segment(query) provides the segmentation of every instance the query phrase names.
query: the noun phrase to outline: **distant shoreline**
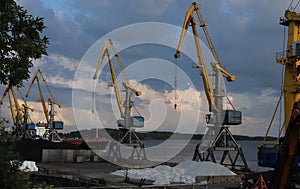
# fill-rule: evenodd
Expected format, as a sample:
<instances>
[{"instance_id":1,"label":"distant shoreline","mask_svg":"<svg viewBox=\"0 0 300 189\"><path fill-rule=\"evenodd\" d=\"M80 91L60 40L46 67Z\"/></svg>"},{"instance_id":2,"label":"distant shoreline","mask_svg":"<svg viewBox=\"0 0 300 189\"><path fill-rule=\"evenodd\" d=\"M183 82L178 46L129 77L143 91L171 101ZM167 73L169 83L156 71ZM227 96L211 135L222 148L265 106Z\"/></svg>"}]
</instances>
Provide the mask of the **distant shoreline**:
<instances>
[{"instance_id":1,"label":"distant shoreline","mask_svg":"<svg viewBox=\"0 0 300 189\"><path fill-rule=\"evenodd\" d=\"M164 131L153 131L149 132L136 132L140 139L143 140L163 140L170 139L171 137L177 140L183 139L200 140L202 139L203 135L204 134L188 134L176 133ZM117 138L119 134L119 130L117 129L98 129L98 135L96 135L96 129L94 128L95 129L77 131L73 131L68 133L60 133L61 137L66 138L107 138L106 132L107 133L113 138ZM264 140L264 136L252 136L238 135L234 135L234 138L239 141L252 141L250 140L256 141L260 141ZM268 137L267 140L270 141L275 141L277 137Z\"/></svg>"}]
</instances>

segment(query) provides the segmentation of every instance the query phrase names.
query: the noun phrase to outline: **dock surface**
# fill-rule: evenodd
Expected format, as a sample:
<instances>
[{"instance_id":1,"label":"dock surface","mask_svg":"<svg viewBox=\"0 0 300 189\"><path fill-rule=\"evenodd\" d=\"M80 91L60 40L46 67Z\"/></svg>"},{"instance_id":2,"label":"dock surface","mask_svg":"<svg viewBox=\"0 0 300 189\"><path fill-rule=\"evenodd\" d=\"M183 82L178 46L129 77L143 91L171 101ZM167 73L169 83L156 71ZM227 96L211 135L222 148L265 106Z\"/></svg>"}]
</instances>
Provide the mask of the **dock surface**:
<instances>
[{"instance_id":1,"label":"dock surface","mask_svg":"<svg viewBox=\"0 0 300 189\"><path fill-rule=\"evenodd\" d=\"M212 188L216 189L233 188L238 188L240 183L211 183L205 184L201 183L189 184L184 184L176 183L168 185L161 186L153 185L153 181L147 180L141 180L129 179L125 177L113 175L111 173L117 170L123 169L122 167L106 162L90 162L76 163L53 162L49 163L39 163L37 164L41 172L49 176L59 177L76 181L81 181L81 185L74 187L67 187L70 188L133 188L191 188L198 189ZM55 188L64 188L63 186L59 186Z\"/></svg>"}]
</instances>

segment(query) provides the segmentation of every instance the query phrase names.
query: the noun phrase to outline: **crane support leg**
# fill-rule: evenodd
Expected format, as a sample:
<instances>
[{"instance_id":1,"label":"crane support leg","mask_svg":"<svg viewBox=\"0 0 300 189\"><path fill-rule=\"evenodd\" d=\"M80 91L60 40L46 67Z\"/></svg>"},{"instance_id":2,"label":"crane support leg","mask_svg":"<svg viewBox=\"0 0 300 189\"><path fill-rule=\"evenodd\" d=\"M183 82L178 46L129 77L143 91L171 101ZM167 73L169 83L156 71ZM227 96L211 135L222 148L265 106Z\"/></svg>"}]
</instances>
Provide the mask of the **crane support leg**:
<instances>
[{"instance_id":1,"label":"crane support leg","mask_svg":"<svg viewBox=\"0 0 300 189\"><path fill-rule=\"evenodd\" d=\"M145 160L147 159L146 154L143 143L136 134L134 129L125 129L125 134L119 141L120 143L130 147L132 147L132 152L130 157L128 158L132 159Z\"/></svg>"},{"instance_id":2,"label":"crane support leg","mask_svg":"<svg viewBox=\"0 0 300 189\"><path fill-rule=\"evenodd\" d=\"M126 159L137 160L147 160L147 158L143 142L140 140L136 133L134 129L128 129L120 128L119 137L118 141L111 141L110 146L109 144L108 154L107 158L115 162L125 161ZM123 153L123 156L121 150L122 145L126 146L131 149L132 149L131 153L129 157L125 157Z\"/></svg>"},{"instance_id":3,"label":"crane support leg","mask_svg":"<svg viewBox=\"0 0 300 189\"><path fill-rule=\"evenodd\" d=\"M236 167L239 167L245 170L248 170L248 165L241 146L234 138L230 131L228 127L224 126L222 126L220 131L216 138L211 142L209 146L207 146L207 150L203 151L203 146L201 146L201 143L197 145L194 153L193 160L194 161L209 161L231 167L231 169L236 169ZM221 152L222 154L219 162L217 162L217 160L215 156L215 152ZM214 129L214 127L210 128L208 129ZM239 159L242 162L238 162Z\"/></svg>"},{"instance_id":4,"label":"crane support leg","mask_svg":"<svg viewBox=\"0 0 300 189\"><path fill-rule=\"evenodd\" d=\"M62 142L62 139L61 138L55 129L50 129L48 130L44 133L43 138L50 140L52 142Z\"/></svg>"},{"instance_id":5,"label":"crane support leg","mask_svg":"<svg viewBox=\"0 0 300 189\"><path fill-rule=\"evenodd\" d=\"M300 133L300 103L299 101L295 103L294 102L291 118L288 126L286 132L283 142L280 145L278 157L276 165L272 179L272 189L284 189L295 158L297 151Z\"/></svg>"},{"instance_id":6,"label":"crane support leg","mask_svg":"<svg viewBox=\"0 0 300 189\"><path fill-rule=\"evenodd\" d=\"M120 148L120 144L116 141L111 141L109 145L107 158L110 160L114 162L118 162L122 161L123 157L122 159L122 156Z\"/></svg>"}]
</instances>

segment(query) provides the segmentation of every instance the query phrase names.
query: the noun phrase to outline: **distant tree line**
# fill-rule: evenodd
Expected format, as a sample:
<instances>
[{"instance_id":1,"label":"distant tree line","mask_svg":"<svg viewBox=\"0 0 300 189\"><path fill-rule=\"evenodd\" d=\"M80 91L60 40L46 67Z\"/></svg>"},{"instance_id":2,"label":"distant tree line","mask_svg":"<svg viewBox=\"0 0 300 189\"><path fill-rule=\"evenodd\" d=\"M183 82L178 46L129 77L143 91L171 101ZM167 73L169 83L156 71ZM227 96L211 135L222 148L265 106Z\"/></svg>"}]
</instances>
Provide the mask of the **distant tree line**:
<instances>
[{"instance_id":1,"label":"distant tree line","mask_svg":"<svg viewBox=\"0 0 300 189\"><path fill-rule=\"evenodd\" d=\"M177 139L184 139L201 140L203 136L203 134L187 134L177 133L162 131L152 131L150 132L137 132L138 137L143 140L166 140L172 137L172 138ZM67 133L60 133L61 137L66 138L96 138L96 129L92 129L88 130L74 131ZM107 137L106 133L110 135L113 139L117 140L120 132L118 129L111 129L107 128L105 129L98 129L98 137ZM243 141L241 140L249 141L253 140L256 141L261 141L265 138L261 136L252 136L238 135L234 135L235 140ZM274 137L268 137L267 140L276 140L276 138Z\"/></svg>"}]
</instances>

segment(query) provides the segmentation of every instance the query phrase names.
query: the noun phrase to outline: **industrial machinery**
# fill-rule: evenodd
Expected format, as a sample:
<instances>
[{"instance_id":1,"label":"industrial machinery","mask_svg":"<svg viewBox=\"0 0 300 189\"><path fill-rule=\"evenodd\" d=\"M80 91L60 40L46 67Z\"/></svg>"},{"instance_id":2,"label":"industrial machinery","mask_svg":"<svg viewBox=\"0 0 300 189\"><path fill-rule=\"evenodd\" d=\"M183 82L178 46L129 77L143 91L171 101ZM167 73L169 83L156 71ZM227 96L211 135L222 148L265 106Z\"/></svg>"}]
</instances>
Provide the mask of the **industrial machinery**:
<instances>
[{"instance_id":1,"label":"industrial machinery","mask_svg":"<svg viewBox=\"0 0 300 189\"><path fill-rule=\"evenodd\" d=\"M29 94L35 81L37 82L37 84L41 101L45 117L47 121L48 129L45 133L43 137L45 139L49 140L53 142L61 142L62 140L59 135L58 136L57 130L62 130L63 128L63 122L61 121L56 121L54 120L55 114L54 109L54 105L57 105L60 109L62 106L58 103L56 102L52 93L47 83L45 78L42 73L40 69L38 69L34 74L31 82L26 94L27 98ZM50 98L48 98L48 103L50 106L50 112L48 109L45 100L41 85L39 76L41 77L43 81L50 96Z\"/></svg>"},{"instance_id":2,"label":"industrial machinery","mask_svg":"<svg viewBox=\"0 0 300 189\"><path fill-rule=\"evenodd\" d=\"M236 110L232 105L233 110L224 110L223 105L223 99L225 96L222 86L223 76L230 82L235 80L235 76L228 73L225 69L221 67L220 62L206 28L206 25L203 20L200 13L199 8L194 2L187 12L185 18L179 42L177 50L174 56L176 58L180 58L181 49L189 26L191 25L197 52L198 61L194 67L199 69L202 77L205 92L208 102L210 114L206 115L207 124L214 125L208 127L208 131L196 147L193 159L195 161L211 161L216 162L215 154L214 152L218 151L222 153L220 164L230 166L233 170L237 166L244 168L248 168L248 166L241 147L234 138L229 129L229 125L237 125L241 124L242 118L241 112ZM193 15L195 11L198 19L214 58L215 62L211 63L214 79L215 87L213 90L212 82L208 73L197 30L196 26L197 24L196 20ZM238 160L239 156L242 159L242 165Z\"/></svg>"},{"instance_id":3,"label":"industrial machinery","mask_svg":"<svg viewBox=\"0 0 300 189\"><path fill-rule=\"evenodd\" d=\"M288 34L287 47L286 51L277 54L276 62L283 65L285 69L284 74L284 82L282 92L266 133L265 140L263 141L263 145L258 148L258 165L266 167L275 167L271 183L271 189L281 189L285 188L290 173L295 170L300 170L299 142L300 130L300 53L300 38L299 34L300 26L300 15L292 10L285 10L285 18L280 18L280 24L288 28ZM274 142L270 142L266 140L279 105L283 96L284 102L284 122L279 132L277 140ZM285 132L285 137L280 138L284 130Z\"/></svg>"},{"instance_id":4,"label":"industrial machinery","mask_svg":"<svg viewBox=\"0 0 300 189\"><path fill-rule=\"evenodd\" d=\"M15 127L14 135L18 137L31 138L33 134L34 133L30 133L35 129L35 125L32 121L28 123L29 117L28 109L32 111L33 113L34 109L28 106L28 105L18 87L14 87L8 83L5 87L0 103L3 104L6 95L8 94L9 101L11 112L13 123ZM23 102L22 106L19 105L19 102L16 96L15 89L16 89Z\"/></svg>"},{"instance_id":5,"label":"industrial machinery","mask_svg":"<svg viewBox=\"0 0 300 189\"><path fill-rule=\"evenodd\" d=\"M145 148L144 150L144 145L135 132L134 128L139 128L144 127L144 117L140 115L136 116L131 116L131 108L135 106L131 98L133 92L137 96L141 96L141 92L134 88L129 82L127 75L121 62L119 57L119 53L117 52L115 47L111 39L109 39L102 49L99 61L93 79L96 80L98 76L104 57L107 56L108 61L112 80L112 84L109 85L114 88L115 93L120 114L122 119L117 121L118 127L119 125L120 135L118 141L120 143L133 148L132 154L131 154L130 158L139 159L146 159ZM125 81L122 84L124 88L125 93L125 97L124 101L123 101L119 87L114 67L112 60L111 53L109 47L113 50L113 57L116 57L119 66L122 72ZM109 154L113 154L113 156L121 156L118 145L112 143L109 150L115 152L109 152ZM115 158L122 158L120 157L112 157Z\"/></svg>"}]
</instances>

